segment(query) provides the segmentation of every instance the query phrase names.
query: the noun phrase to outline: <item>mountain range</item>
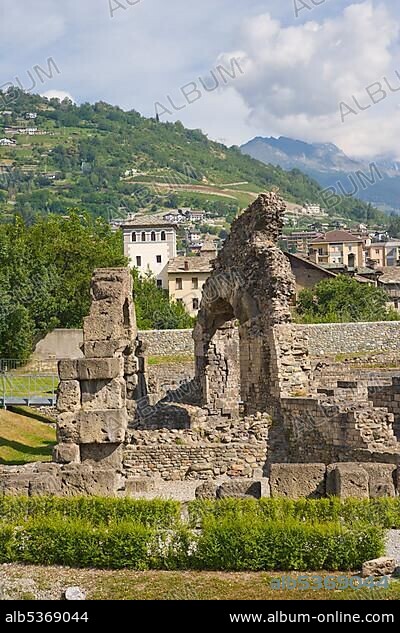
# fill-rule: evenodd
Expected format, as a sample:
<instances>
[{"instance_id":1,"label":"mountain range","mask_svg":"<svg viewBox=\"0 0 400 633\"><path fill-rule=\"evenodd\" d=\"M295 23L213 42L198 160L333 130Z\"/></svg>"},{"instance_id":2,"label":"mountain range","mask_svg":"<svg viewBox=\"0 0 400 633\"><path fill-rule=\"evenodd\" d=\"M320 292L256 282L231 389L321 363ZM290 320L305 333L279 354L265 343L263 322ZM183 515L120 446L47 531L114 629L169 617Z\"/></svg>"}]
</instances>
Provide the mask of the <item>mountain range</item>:
<instances>
[{"instance_id":1,"label":"mountain range","mask_svg":"<svg viewBox=\"0 0 400 633\"><path fill-rule=\"evenodd\" d=\"M355 190L355 183L358 184L356 196L362 200L370 202L385 211L400 211L400 163L387 157L382 157L363 161L349 157L338 147L331 143L310 143L281 136L277 138L271 137L256 137L241 146L241 152L264 163L279 166L286 170L297 168L317 181L323 188L333 187L343 195L349 194ZM359 177L360 173L366 177Z\"/></svg>"}]
</instances>

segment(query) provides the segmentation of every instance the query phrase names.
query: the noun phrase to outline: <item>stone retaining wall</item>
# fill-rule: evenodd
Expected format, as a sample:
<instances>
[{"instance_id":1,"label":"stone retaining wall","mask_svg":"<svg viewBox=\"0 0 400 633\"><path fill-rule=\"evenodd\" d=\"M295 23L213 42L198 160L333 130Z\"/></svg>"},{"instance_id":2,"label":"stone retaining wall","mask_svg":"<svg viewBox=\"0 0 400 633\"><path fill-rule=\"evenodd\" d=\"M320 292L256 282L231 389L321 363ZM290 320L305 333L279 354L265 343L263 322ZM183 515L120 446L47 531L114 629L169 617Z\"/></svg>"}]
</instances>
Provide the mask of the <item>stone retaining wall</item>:
<instances>
[{"instance_id":1,"label":"stone retaining wall","mask_svg":"<svg viewBox=\"0 0 400 633\"><path fill-rule=\"evenodd\" d=\"M400 321L392 322L350 323L299 325L292 325L292 327L307 334L309 354L315 356L335 355L340 353L385 352L400 352Z\"/></svg>"},{"instance_id":2,"label":"stone retaining wall","mask_svg":"<svg viewBox=\"0 0 400 633\"><path fill-rule=\"evenodd\" d=\"M307 336L310 356L318 356L372 352L400 352L400 322L375 322L373 323L345 323L302 325L293 325L289 327ZM153 330L139 331L139 336L147 345L147 355L152 356L172 356L176 354L184 354L191 355L194 351L194 344L192 336L192 330L180 329L178 330ZM83 356L78 346L83 342L82 330L67 330L55 330L40 341L33 355L33 359L42 361L48 359L75 358Z\"/></svg>"}]
</instances>

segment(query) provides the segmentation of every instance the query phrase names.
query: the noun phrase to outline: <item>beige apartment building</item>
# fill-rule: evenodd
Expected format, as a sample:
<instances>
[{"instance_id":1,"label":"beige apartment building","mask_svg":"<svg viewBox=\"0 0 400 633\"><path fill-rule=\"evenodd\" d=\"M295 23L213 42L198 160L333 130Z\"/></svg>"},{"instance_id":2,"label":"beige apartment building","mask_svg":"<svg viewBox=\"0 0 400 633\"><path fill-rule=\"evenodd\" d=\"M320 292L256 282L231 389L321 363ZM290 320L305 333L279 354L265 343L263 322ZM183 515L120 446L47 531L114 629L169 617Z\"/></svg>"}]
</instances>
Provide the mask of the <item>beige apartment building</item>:
<instances>
[{"instance_id":1,"label":"beige apartment building","mask_svg":"<svg viewBox=\"0 0 400 633\"><path fill-rule=\"evenodd\" d=\"M400 259L400 240L393 240L385 242L380 242L372 243L367 249L367 258L375 262L375 265L380 268L387 267L397 266Z\"/></svg>"},{"instance_id":2,"label":"beige apartment building","mask_svg":"<svg viewBox=\"0 0 400 633\"><path fill-rule=\"evenodd\" d=\"M310 244L310 260L322 266L329 265L343 265L352 268L365 267L364 239L343 230L332 230L313 240Z\"/></svg>"},{"instance_id":3,"label":"beige apartment building","mask_svg":"<svg viewBox=\"0 0 400 633\"><path fill-rule=\"evenodd\" d=\"M168 277L169 295L171 300L183 303L188 313L192 316L197 316L200 305L203 287L212 270L212 261L209 256L200 256L191 257L183 256L176 257L168 263Z\"/></svg>"}]
</instances>

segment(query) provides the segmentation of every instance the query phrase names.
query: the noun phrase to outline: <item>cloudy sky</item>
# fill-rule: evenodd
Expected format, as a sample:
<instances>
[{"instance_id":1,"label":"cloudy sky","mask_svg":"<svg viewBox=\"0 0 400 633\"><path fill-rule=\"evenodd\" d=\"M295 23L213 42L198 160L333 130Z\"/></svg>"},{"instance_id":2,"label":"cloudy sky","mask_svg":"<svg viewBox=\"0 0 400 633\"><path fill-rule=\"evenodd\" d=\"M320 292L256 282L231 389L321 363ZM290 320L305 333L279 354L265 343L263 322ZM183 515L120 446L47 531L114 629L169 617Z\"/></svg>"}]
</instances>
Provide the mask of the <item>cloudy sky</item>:
<instances>
[{"instance_id":1,"label":"cloudy sky","mask_svg":"<svg viewBox=\"0 0 400 633\"><path fill-rule=\"evenodd\" d=\"M400 159L400 68L399 45L400 8L395 0L204 0L195 3L182 0L28 0L0 0L0 86L18 82L28 89L32 84L28 74L37 65L46 70L50 58L59 71L42 75L34 91L49 95L68 94L77 102L104 100L152 117L157 110L162 120L181 120L187 127L200 128L212 138L228 144L240 144L255 136L284 135L312 142L334 142L350 155L360 157L387 155Z\"/></svg>"}]
</instances>

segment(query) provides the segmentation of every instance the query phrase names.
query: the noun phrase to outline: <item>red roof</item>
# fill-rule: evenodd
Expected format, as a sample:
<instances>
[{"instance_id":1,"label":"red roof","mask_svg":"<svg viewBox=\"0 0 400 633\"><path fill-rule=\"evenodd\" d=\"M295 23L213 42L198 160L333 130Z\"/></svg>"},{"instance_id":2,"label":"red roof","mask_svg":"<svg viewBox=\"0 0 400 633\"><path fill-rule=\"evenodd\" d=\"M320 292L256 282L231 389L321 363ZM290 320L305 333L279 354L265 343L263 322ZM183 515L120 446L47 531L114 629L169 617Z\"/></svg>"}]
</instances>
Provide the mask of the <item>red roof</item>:
<instances>
[{"instance_id":1,"label":"red roof","mask_svg":"<svg viewBox=\"0 0 400 633\"><path fill-rule=\"evenodd\" d=\"M320 237L316 238L310 244L328 243L357 242L363 242L363 239L358 236L354 235L347 231L341 230L332 230L334 231L329 231Z\"/></svg>"}]
</instances>

